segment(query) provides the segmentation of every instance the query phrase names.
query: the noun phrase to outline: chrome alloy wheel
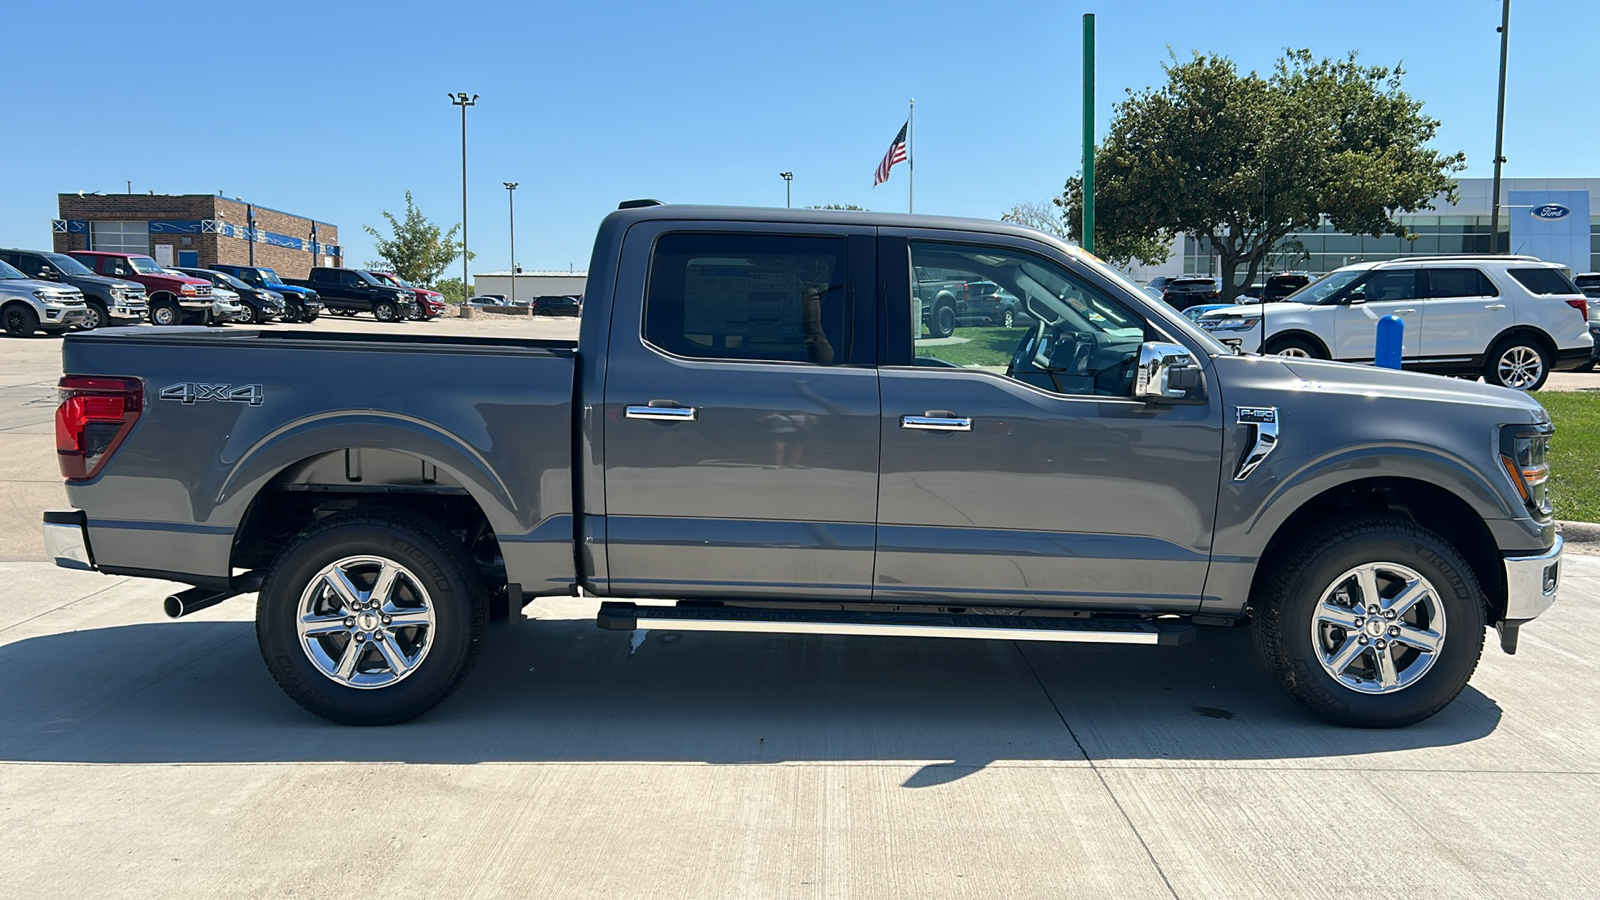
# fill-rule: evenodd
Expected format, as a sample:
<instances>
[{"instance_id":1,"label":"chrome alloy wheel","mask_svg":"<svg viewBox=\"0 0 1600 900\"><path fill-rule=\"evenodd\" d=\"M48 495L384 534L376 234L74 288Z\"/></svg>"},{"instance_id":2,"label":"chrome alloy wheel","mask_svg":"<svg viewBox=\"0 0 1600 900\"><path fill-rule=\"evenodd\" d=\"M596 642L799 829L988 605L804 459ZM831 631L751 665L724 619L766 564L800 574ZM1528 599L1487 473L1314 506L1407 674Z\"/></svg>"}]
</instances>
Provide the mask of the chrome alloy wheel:
<instances>
[{"instance_id":1,"label":"chrome alloy wheel","mask_svg":"<svg viewBox=\"0 0 1600 900\"><path fill-rule=\"evenodd\" d=\"M1275 355L1282 357L1302 359L1308 359L1312 358L1310 353L1301 347L1297 346L1289 346L1278 351Z\"/></svg>"},{"instance_id":2,"label":"chrome alloy wheel","mask_svg":"<svg viewBox=\"0 0 1600 900\"><path fill-rule=\"evenodd\" d=\"M436 618L432 599L417 577L408 569L389 559L375 556L350 556L335 561L318 572L302 594L297 611L300 646L323 675L342 686L361 689L385 688L401 681L417 669L432 646Z\"/></svg>"},{"instance_id":3,"label":"chrome alloy wheel","mask_svg":"<svg viewBox=\"0 0 1600 900\"><path fill-rule=\"evenodd\" d=\"M1434 586L1413 569L1396 563L1378 562L1355 567L1337 578L1323 593L1311 622L1311 644L1324 670L1345 688L1365 694L1390 694L1415 684L1437 661L1445 641L1445 616Z\"/></svg>"},{"instance_id":4,"label":"chrome alloy wheel","mask_svg":"<svg viewBox=\"0 0 1600 900\"><path fill-rule=\"evenodd\" d=\"M1534 348L1523 345L1517 345L1509 348L1503 353L1497 363L1498 380L1505 386L1525 390L1538 383L1543 373L1543 362L1538 352Z\"/></svg>"}]
</instances>

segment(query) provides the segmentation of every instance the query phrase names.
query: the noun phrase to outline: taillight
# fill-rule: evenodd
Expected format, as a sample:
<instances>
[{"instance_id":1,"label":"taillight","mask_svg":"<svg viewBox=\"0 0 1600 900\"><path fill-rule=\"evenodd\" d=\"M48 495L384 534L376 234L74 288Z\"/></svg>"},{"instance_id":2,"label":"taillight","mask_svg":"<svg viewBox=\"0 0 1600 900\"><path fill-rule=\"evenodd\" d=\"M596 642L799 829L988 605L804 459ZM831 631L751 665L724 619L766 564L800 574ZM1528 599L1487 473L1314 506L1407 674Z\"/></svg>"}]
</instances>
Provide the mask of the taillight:
<instances>
[{"instance_id":1,"label":"taillight","mask_svg":"<svg viewBox=\"0 0 1600 900\"><path fill-rule=\"evenodd\" d=\"M142 411L143 385L136 379L68 375L59 381L59 404L55 418L58 460L62 475L69 480L85 480L93 478L132 428Z\"/></svg>"},{"instance_id":2,"label":"taillight","mask_svg":"<svg viewBox=\"0 0 1600 900\"><path fill-rule=\"evenodd\" d=\"M1586 299L1569 299L1564 301L1570 306L1578 311L1585 322L1588 322L1588 303Z\"/></svg>"},{"instance_id":3,"label":"taillight","mask_svg":"<svg viewBox=\"0 0 1600 900\"><path fill-rule=\"evenodd\" d=\"M970 284L963 283L962 288L962 298L964 302L970 301Z\"/></svg>"}]
</instances>

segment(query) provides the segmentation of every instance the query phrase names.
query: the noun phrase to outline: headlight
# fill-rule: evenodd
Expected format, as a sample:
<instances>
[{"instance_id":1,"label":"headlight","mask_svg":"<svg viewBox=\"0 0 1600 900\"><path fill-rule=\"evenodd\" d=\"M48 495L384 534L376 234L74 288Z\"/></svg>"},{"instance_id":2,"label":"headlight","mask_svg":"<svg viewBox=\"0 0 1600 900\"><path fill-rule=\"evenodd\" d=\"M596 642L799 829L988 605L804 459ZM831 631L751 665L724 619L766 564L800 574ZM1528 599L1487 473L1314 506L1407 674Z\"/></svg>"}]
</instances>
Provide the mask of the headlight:
<instances>
[{"instance_id":1,"label":"headlight","mask_svg":"<svg viewBox=\"0 0 1600 900\"><path fill-rule=\"evenodd\" d=\"M1550 469L1547 459L1548 447L1553 430L1549 425L1538 426L1506 426L1502 428L1500 445L1501 463L1513 484L1529 509L1539 518L1548 518L1553 513L1548 493Z\"/></svg>"},{"instance_id":2,"label":"headlight","mask_svg":"<svg viewBox=\"0 0 1600 900\"><path fill-rule=\"evenodd\" d=\"M1256 327L1260 320L1259 316L1246 318L1242 317L1220 317L1208 319L1203 317L1200 322L1202 327L1210 331L1247 331Z\"/></svg>"},{"instance_id":3,"label":"headlight","mask_svg":"<svg viewBox=\"0 0 1600 900\"><path fill-rule=\"evenodd\" d=\"M185 284L180 287L180 293L186 296L194 296L198 294L195 286L189 284Z\"/></svg>"}]
</instances>

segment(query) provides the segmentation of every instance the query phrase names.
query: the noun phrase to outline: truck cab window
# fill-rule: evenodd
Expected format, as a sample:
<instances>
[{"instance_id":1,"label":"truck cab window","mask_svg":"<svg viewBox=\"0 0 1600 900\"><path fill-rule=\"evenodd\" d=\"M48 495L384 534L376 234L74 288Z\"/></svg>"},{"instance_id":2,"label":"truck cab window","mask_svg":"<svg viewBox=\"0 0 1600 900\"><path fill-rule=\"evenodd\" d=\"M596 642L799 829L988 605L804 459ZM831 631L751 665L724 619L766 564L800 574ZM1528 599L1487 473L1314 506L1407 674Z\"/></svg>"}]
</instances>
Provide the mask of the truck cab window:
<instances>
[{"instance_id":1,"label":"truck cab window","mask_svg":"<svg viewBox=\"0 0 1600 900\"><path fill-rule=\"evenodd\" d=\"M977 369L1012 378L1047 391L1073 395L1126 396L1131 394L1140 344L1146 339L1146 322L1127 307L1086 284L1055 263L1025 253L1001 248L912 242L912 341L915 366Z\"/></svg>"},{"instance_id":2,"label":"truck cab window","mask_svg":"<svg viewBox=\"0 0 1600 900\"><path fill-rule=\"evenodd\" d=\"M650 344L669 353L692 358L832 364L844 360L846 238L828 237L701 233L663 235L654 247L644 307L644 337Z\"/></svg>"}]
</instances>

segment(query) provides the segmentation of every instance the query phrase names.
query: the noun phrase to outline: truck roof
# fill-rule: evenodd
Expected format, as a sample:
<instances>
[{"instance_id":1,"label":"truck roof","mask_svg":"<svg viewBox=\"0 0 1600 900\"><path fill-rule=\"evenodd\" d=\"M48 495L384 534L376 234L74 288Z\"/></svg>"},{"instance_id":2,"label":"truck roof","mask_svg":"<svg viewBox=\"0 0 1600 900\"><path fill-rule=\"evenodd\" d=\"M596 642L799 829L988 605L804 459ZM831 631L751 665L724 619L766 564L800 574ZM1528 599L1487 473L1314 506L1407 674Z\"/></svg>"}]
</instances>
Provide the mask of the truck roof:
<instances>
[{"instance_id":1,"label":"truck roof","mask_svg":"<svg viewBox=\"0 0 1600 900\"><path fill-rule=\"evenodd\" d=\"M618 209L606 217L620 223L655 220L750 221L758 222L857 225L876 227L926 228L1006 234L1038 239L1069 246L1058 239L1033 229L989 219L906 214L857 210L825 210L673 204Z\"/></svg>"}]
</instances>

